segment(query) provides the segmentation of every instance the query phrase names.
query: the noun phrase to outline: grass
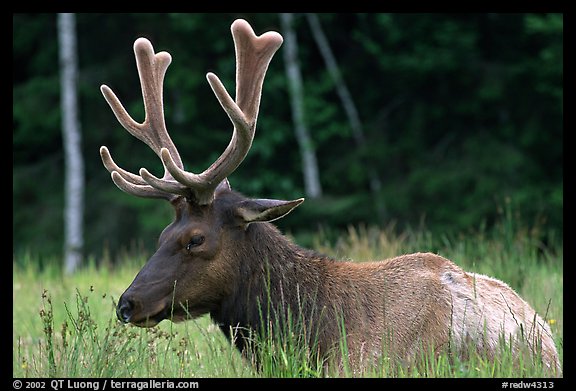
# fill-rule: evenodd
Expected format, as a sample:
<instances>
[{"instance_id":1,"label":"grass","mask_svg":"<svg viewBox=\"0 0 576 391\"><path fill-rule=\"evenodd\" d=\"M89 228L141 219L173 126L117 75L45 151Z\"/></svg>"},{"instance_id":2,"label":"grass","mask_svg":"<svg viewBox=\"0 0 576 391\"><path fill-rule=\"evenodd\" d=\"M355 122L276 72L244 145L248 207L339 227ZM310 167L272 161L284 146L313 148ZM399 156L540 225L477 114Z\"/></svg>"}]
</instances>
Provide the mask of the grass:
<instances>
[{"instance_id":1,"label":"grass","mask_svg":"<svg viewBox=\"0 0 576 391\"><path fill-rule=\"evenodd\" d=\"M177 324L166 321L154 328L144 329L122 324L116 320L115 307L117 300L146 259L145 255L135 255L116 266L95 267L93 263L71 276L62 276L58 268L48 266L41 269L32 257L14 260L13 287L13 377L312 377L335 376L390 377L540 377L547 376L537 361L529 359L531 352L515 361L505 343L501 345L502 354L498 360L490 361L472 352L466 360L444 354L439 356L424 352L410 368L392 365L384 354L380 364L359 373L353 373L345 364L339 372L323 370L321 361L296 339L269 335L256 341L264 353L258 371L250 358L243 358L207 316ZM451 259L466 270L486 274L505 281L533 306L551 325L562 363L563 347L563 253L561 244L541 245L538 230L517 227L507 219L490 233L483 230L454 238L436 237L425 231L407 231L399 235L392 230L361 227L351 228L334 243L328 243L322 234L317 235L314 248L340 259L376 260L416 251L432 251ZM298 335L293 330L286 335ZM342 342L341 351L347 351Z\"/></svg>"}]
</instances>

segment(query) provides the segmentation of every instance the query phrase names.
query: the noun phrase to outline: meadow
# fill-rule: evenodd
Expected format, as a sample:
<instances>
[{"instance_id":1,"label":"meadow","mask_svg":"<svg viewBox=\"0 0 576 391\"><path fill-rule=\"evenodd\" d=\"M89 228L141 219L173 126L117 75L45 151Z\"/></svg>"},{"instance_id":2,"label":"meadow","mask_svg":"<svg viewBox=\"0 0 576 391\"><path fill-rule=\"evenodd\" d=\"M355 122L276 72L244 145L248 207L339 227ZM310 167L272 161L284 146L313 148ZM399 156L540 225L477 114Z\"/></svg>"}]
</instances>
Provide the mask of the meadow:
<instances>
[{"instance_id":1,"label":"meadow","mask_svg":"<svg viewBox=\"0 0 576 391\"><path fill-rule=\"evenodd\" d=\"M116 319L115 308L116 302L150 254L132 254L124 255L113 265L93 261L72 276L63 276L59 267L49 265L40 268L32 255L13 260L13 377L311 377L334 376L399 377L542 377L547 375L536 360L522 359L518 363L505 355L492 362L473 354L465 361L445 356L436 357L423 355L416 366L409 370L382 365L360 374L326 372L295 344L263 340L265 356L258 371L249 359L242 357L207 316L177 324L165 320L156 327L146 329L122 324ZM450 259L466 270L486 274L505 281L536 309L550 325L563 363L563 256L562 241L547 233L547 243L542 242L542 227L537 224L530 227L519 226L513 216L504 213L500 222L491 230L481 229L451 237L437 236L424 229L410 230L397 233L393 226L387 228L351 227L344 233L319 232L313 239L315 249L336 258L363 261L383 259L410 252L432 251Z\"/></svg>"}]
</instances>

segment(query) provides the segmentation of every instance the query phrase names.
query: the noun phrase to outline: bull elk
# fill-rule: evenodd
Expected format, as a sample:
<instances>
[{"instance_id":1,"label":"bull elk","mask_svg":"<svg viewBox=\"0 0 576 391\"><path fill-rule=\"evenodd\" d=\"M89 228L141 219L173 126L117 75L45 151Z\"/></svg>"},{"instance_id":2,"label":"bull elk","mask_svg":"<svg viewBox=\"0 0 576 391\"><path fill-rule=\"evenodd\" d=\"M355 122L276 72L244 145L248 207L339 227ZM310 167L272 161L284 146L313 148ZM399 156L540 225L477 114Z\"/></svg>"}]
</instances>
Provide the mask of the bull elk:
<instances>
[{"instance_id":1,"label":"bull elk","mask_svg":"<svg viewBox=\"0 0 576 391\"><path fill-rule=\"evenodd\" d=\"M145 122L138 123L132 119L111 89L104 85L100 88L117 119L128 132L148 145L161 159L164 169L163 178L158 178L142 167L137 176L116 165L105 145L100 148L101 158L113 181L120 189L135 196L164 199L170 202L175 211L175 220L161 232L157 249L119 299L116 311L120 321L143 327L154 326L164 319L180 321L207 314L243 352L251 346L252 336L268 332L276 325L285 326L289 319L300 319L310 336L306 340L321 357L328 357L345 338L349 360L357 365L383 355L408 362L424 349L432 348L436 353L447 349L464 356L471 345L491 359L497 354L502 337L512 347L514 355L519 354L519 338L540 354L543 365L558 376L562 371L549 325L505 283L483 275L466 272L449 260L431 253L416 253L376 262L337 261L300 247L281 234L271 222L286 215L303 202L302 198L291 201L247 198L231 189L227 177L237 169L249 151L254 137L264 77L271 59L284 40L280 34L269 31L257 37L246 20L236 20L231 27L236 56L236 97L234 101L215 74L207 73L207 81L233 125L231 140L221 156L202 173L196 174L185 170L180 156L166 129L163 110L163 79L172 57L166 52L155 53L150 42L142 37L135 41L134 49L145 108Z\"/></svg>"}]
</instances>

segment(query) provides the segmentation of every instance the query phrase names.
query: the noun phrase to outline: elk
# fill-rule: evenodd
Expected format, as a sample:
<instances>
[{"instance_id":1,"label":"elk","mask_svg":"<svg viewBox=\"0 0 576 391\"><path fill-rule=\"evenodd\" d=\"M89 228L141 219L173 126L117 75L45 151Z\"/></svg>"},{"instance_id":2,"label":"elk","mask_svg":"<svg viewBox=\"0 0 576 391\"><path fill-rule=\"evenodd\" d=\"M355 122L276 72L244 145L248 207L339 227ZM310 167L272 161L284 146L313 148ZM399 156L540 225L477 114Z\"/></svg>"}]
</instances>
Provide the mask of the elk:
<instances>
[{"instance_id":1,"label":"elk","mask_svg":"<svg viewBox=\"0 0 576 391\"><path fill-rule=\"evenodd\" d=\"M376 262L338 261L300 247L284 236L271 222L286 215L303 202L303 198L288 201L250 198L232 190L227 179L246 157L254 138L264 77L273 56L284 40L279 33L269 31L257 37L247 21L239 19L231 25L236 57L236 96L234 100L214 73L207 73L207 81L233 125L231 140L221 156L202 173L196 174L185 170L180 156L166 129L163 110L163 80L172 57L166 52L155 53L148 39L140 38L133 43L145 109L145 120L141 123L135 122L109 87L102 85L101 91L120 124L131 134L148 145L163 162L164 174L160 179L141 167L138 175L119 168L104 145L99 149L103 163L117 187L131 195L168 200L175 211L175 219L161 232L157 249L118 300L116 312L120 321L143 327L151 327L166 319L177 322L207 314L243 353L251 348L252 337L283 326L292 319L300 319L307 335L305 341L323 357L330 357L345 337L349 360L358 368L384 354L407 363L424 349L446 350L465 355L470 344L489 357L494 358L503 337L518 355L520 335L535 350L541 351L542 364L554 374L561 374L560 363L549 325L504 282L483 275L466 272L449 260L431 253L416 253Z\"/></svg>"}]
</instances>

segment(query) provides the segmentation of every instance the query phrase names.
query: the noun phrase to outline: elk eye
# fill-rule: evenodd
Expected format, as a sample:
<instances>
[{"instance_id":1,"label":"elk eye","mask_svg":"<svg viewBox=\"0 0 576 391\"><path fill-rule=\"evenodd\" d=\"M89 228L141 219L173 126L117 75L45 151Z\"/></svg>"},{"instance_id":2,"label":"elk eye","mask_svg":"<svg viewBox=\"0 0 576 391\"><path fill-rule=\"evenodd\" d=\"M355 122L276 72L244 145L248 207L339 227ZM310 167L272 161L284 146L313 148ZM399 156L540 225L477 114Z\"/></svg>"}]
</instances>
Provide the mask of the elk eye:
<instances>
[{"instance_id":1,"label":"elk eye","mask_svg":"<svg viewBox=\"0 0 576 391\"><path fill-rule=\"evenodd\" d=\"M202 235L193 235L189 243L187 244L186 248L189 252L193 247L196 247L204 243L205 237Z\"/></svg>"}]
</instances>

